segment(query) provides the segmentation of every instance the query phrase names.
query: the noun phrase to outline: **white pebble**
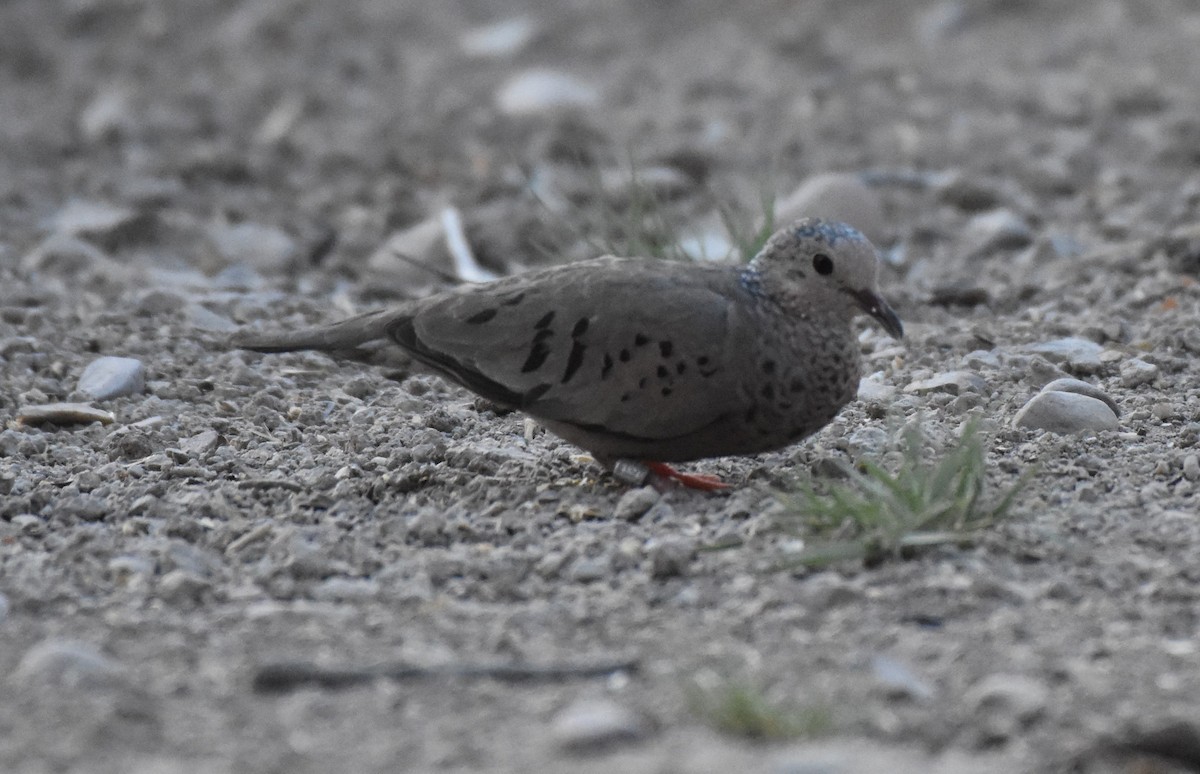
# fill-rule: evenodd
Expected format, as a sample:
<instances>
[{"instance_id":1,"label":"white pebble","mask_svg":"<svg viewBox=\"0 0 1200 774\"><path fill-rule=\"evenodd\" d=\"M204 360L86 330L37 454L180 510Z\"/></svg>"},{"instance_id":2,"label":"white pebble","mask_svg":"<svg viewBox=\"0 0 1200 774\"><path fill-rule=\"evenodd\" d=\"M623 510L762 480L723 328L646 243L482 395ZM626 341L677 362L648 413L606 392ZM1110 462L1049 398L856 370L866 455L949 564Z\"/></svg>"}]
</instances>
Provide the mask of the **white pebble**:
<instances>
[{"instance_id":1,"label":"white pebble","mask_svg":"<svg viewBox=\"0 0 1200 774\"><path fill-rule=\"evenodd\" d=\"M133 358L106 356L92 361L84 370L79 379L77 389L94 400L101 401L141 393L145 386L145 366L141 361Z\"/></svg>"},{"instance_id":2,"label":"white pebble","mask_svg":"<svg viewBox=\"0 0 1200 774\"><path fill-rule=\"evenodd\" d=\"M616 743L633 741L645 735L646 729L643 719L635 712L607 698L579 700L565 709L553 721L552 734L560 747L573 752L584 752L606 747Z\"/></svg>"},{"instance_id":3,"label":"white pebble","mask_svg":"<svg viewBox=\"0 0 1200 774\"><path fill-rule=\"evenodd\" d=\"M504 113L515 116L528 115L560 110L581 110L595 107L599 102L599 94L593 86L565 73L547 70L531 70L516 75L502 86L497 96L498 107Z\"/></svg>"},{"instance_id":4,"label":"white pebble","mask_svg":"<svg viewBox=\"0 0 1200 774\"><path fill-rule=\"evenodd\" d=\"M1038 393L1018 412L1013 421L1013 426L1044 430L1060 434L1073 434L1116 429L1118 425L1117 416L1105 402L1089 396L1071 392L1047 391Z\"/></svg>"}]
</instances>

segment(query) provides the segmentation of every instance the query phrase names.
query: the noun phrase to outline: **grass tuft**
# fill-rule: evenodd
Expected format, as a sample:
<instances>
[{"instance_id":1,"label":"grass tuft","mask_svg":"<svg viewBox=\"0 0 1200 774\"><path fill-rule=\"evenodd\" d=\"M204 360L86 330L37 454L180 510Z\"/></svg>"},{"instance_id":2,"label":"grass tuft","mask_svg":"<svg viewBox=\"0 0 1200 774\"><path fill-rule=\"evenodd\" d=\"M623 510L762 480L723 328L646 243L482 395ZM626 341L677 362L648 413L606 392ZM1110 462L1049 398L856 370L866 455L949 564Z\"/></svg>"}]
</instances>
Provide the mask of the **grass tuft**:
<instances>
[{"instance_id":1,"label":"grass tuft","mask_svg":"<svg viewBox=\"0 0 1200 774\"><path fill-rule=\"evenodd\" d=\"M784 706L769 699L761 688L746 682L730 681L708 690L695 685L689 693L693 711L715 729L731 735L757 740L807 739L827 734L833 729L832 711L827 706L815 706L803 708Z\"/></svg>"},{"instance_id":2,"label":"grass tuft","mask_svg":"<svg viewBox=\"0 0 1200 774\"><path fill-rule=\"evenodd\" d=\"M938 459L931 459L924 435L914 423L905 430L902 461L894 473L866 460L855 467L844 465L846 479L830 482L823 493L807 483L784 497L785 510L781 518L782 527L807 539L816 535L818 541L788 559L785 566L822 566L839 561L859 559L871 564L927 546L970 542L974 535L1006 515L1030 474L1026 474L993 503L986 495L986 455L977 421L967 422L954 446Z\"/></svg>"}]
</instances>

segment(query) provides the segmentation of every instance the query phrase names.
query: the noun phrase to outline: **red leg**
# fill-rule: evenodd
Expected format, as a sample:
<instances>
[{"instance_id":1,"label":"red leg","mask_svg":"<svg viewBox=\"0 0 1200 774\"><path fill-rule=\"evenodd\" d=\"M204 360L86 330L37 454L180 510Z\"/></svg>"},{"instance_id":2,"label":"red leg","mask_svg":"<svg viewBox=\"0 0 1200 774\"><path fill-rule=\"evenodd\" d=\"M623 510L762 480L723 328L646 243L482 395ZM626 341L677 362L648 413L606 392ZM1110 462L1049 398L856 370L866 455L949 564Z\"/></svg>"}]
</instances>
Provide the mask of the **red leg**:
<instances>
[{"instance_id":1,"label":"red leg","mask_svg":"<svg viewBox=\"0 0 1200 774\"><path fill-rule=\"evenodd\" d=\"M677 481L685 487L702 491L717 491L727 489L730 485L722 481L718 476L706 474L694 474L684 473L676 470L666 463L646 461L644 465L654 474L665 479Z\"/></svg>"}]
</instances>

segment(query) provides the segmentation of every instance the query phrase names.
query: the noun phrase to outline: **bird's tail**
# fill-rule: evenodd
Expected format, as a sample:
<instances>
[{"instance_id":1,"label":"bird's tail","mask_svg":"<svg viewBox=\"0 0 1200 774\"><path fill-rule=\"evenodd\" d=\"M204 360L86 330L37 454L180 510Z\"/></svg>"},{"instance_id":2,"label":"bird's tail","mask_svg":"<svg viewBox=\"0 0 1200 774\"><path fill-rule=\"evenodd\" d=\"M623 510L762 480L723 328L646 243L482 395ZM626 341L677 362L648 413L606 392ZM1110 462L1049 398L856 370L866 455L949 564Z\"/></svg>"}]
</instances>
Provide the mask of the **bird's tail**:
<instances>
[{"instance_id":1,"label":"bird's tail","mask_svg":"<svg viewBox=\"0 0 1200 774\"><path fill-rule=\"evenodd\" d=\"M307 350L331 351L352 349L386 336L388 327L395 321L398 315L395 311L379 310L332 324L275 333L263 333L252 331L241 331L233 335L231 342L233 347L267 353L274 353Z\"/></svg>"}]
</instances>

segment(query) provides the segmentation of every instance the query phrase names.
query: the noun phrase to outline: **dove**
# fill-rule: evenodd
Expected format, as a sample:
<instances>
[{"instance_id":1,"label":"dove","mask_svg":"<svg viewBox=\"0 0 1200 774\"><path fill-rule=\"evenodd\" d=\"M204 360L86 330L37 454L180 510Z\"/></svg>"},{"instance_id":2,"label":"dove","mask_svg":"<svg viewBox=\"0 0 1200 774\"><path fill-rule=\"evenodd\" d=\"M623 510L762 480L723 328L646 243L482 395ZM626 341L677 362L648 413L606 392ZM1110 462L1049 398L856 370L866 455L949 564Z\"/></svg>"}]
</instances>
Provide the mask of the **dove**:
<instances>
[{"instance_id":1,"label":"dove","mask_svg":"<svg viewBox=\"0 0 1200 774\"><path fill-rule=\"evenodd\" d=\"M585 450L608 469L625 465L705 490L724 486L715 477L678 473L666 464L705 458L756 454L786 447L822 429L857 393L862 363L851 320L865 312L895 339L903 338L902 322L877 289L878 251L861 233L847 224L808 217L775 231L758 254L745 264L702 263L608 256L529 272L481 284L467 285L325 326L273 333L239 332L232 341L236 347L268 353L302 350L347 351L378 340L398 347L424 367L501 406L524 412L555 434Z\"/></svg>"}]
</instances>

